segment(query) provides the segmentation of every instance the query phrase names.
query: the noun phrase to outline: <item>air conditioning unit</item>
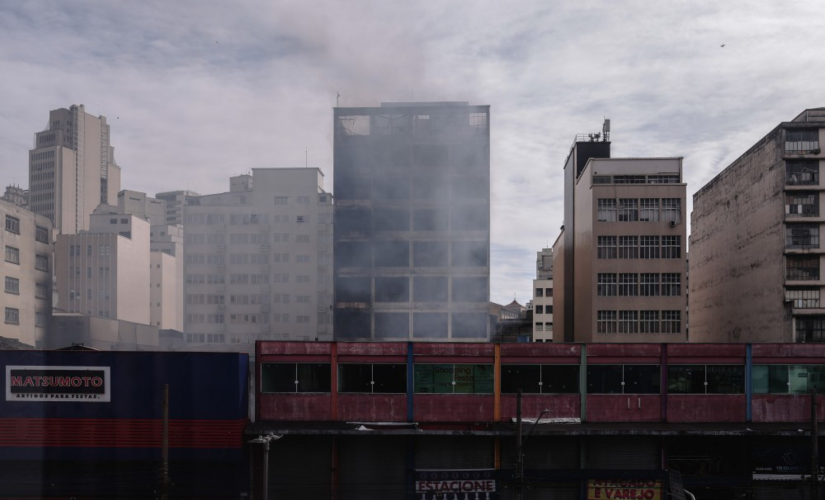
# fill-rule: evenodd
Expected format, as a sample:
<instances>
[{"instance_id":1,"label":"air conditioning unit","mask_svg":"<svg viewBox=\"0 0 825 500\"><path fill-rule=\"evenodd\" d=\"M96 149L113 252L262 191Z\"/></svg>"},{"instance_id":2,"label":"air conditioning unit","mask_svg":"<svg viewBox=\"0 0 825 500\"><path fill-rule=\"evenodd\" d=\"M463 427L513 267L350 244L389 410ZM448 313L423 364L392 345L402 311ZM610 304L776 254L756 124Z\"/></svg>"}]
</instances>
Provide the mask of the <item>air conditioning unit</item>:
<instances>
[{"instance_id":1,"label":"air conditioning unit","mask_svg":"<svg viewBox=\"0 0 825 500\"><path fill-rule=\"evenodd\" d=\"M676 221L670 221L670 227L675 227L676 225Z\"/></svg>"}]
</instances>

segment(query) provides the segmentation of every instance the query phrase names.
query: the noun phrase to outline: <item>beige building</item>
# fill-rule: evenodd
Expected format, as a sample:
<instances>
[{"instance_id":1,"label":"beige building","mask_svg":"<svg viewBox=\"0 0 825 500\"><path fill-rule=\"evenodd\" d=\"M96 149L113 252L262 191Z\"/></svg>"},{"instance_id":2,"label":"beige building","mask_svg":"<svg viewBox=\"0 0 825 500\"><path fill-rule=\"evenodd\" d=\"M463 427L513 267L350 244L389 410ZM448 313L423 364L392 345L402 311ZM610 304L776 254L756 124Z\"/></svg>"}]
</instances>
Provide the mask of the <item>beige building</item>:
<instances>
[{"instance_id":1,"label":"beige building","mask_svg":"<svg viewBox=\"0 0 825 500\"><path fill-rule=\"evenodd\" d=\"M782 122L694 195L690 249L690 340L705 342L825 342L825 312L820 299L825 282L821 271L825 252L820 236L825 216L822 206L825 188L820 175L822 159L821 145L825 137L825 108L807 109L791 121Z\"/></svg>"},{"instance_id":2,"label":"beige building","mask_svg":"<svg viewBox=\"0 0 825 500\"><path fill-rule=\"evenodd\" d=\"M589 342L685 342L685 245L686 239L684 216L686 186L682 181L682 158L610 158L589 156L584 162L574 180L572 200L565 195L565 224L562 235L554 246L555 270L564 269L555 276L558 303L554 311L565 310L555 320L556 332L564 332L564 341ZM576 163L568 162L568 168L576 168ZM573 217L568 219L568 207Z\"/></svg>"},{"instance_id":3,"label":"beige building","mask_svg":"<svg viewBox=\"0 0 825 500\"><path fill-rule=\"evenodd\" d=\"M531 302L533 313L533 342L553 342L553 316L553 248L545 248L537 253L536 272L536 278L533 282L533 298Z\"/></svg>"},{"instance_id":4,"label":"beige building","mask_svg":"<svg viewBox=\"0 0 825 500\"><path fill-rule=\"evenodd\" d=\"M173 224L182 225L184 218L184 207L188 202L200 196L200 194L192 191L183 190L169 192L157 193L155 198L166 202L166 224Z\"/></svg>"},{"instance_id":5,"label":"beige building","mask_svg":"<svg viewBox=\"0 0 825 500\"><path fill-rule=\"evenodd\" d=\"M166 350L160 340L159 330L156 326L93 316L77 313L58 313L53 315L49 324L49 333L37 347L41 349L60 349L75 345L79 345L100 350L141 351L149 351Z\"/></svg>"},{"instance_id":6,"label":"beige building","mask_svg":"<svg viewBox=\"0 0 825 500\"><path fill-rule=\"evenodd\" d=\"M122 214L132 214L139 215L149 221L151 226L168 224L166 221L167 203L166 201L147 196L145 193L131 190L123 190L117 193L118 212Z\"/></svg>"},{"instance_id":7,"label":"beige building","mask_svg":"<svg viewBox=\"0 0 825 500\"><path fill-rule=\"evenodd\" d=\"M28 209L28 198L29 192L17 185L8 185L3 196L0 199L23 208Z\"/></svg>"},{"instance_id":8,"label":"beige building","mask_svg":"<svg viewBox=\"0 0 825 500\"><path fill-rule=\"evenodd\" d=\"M4 225L4 230L0 231L0 245L4 250L4 258L0 265L0 273L3 277L4 287L1 301L5 319L0 326L0 337L12 338L34 347L45 335L52 306L52 244L52 226L48 219L8 202L0 200L0 217Z\"/></svg>"},{"instance_id":9,"label":"beige building","mask_svg":"<svg viewBox=\"0 0 825 500\"><path fill-rule=\"evenodd\" d=\"M283 169L253 169L252 175L242 175L230 178L230 192L201 196L185 205L185 329L187 348L246 351L252 353L256 339L332 340L332 196L324 191L322 171L314 168L287 168Z\"/></svg>"},{"instance_id":10,"label":"beige building","mask_svg":"<svg viewBox=\"0 0 825 500\"><path fill-rule=\"evenodd\" d=\"M58 235L55 253L59 312L84 314L90 316L115 319L147 325L151 322L150 303L150 244L149 222L138 216L127 214L118 214L115 207L103 205L91 216L89 231L73 234Z\"/></svg>"},{"instance_id":11,"label":"beige building","mask_svg":"<svg viewBox=\"0 0 825 500\"><path fill-rule=\"evenodd\" d=\"M114 149L110 144L110 128L103 116L96 117L86 113L83 104L51 111L47 128L35 134L34 148L29 152L29 205L31 210L50 219L58 232L64 234L74 234L89 228L89 217L100 203L114 203L116 194L120 189L120 168L114 162Z\"/></svg>"}]
</instances>

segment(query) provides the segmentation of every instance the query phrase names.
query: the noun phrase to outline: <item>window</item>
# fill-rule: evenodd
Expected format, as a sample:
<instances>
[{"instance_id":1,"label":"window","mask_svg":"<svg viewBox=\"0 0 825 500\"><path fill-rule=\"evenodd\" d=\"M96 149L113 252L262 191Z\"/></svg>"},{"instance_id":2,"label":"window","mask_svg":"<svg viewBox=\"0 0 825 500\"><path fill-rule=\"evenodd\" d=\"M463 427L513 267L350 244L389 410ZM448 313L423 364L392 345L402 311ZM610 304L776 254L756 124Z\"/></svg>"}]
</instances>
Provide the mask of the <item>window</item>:
<instances>
[{"instance_id":1,"label":"window","mask_svg":"<svg viewBox=\"0 0 825 500\"><path fill-rule=\"evenodd\" d=\"M589 365L587 369L587 394L660 394L660 365Z\"/></svg>"},{"instance_id":2,"label":"window","mask_svg":"<svg viewBox=\"0 0 825 500\"><path fill-rule=\"evenodd\" d=\"M47 317L46 313L39 312L35 312L35 326L40 327L45 327L47 324Z\"/></svg>"},{"instance_id":3,"label":"window","mask_svg":"<svg viewBox=\"0 0 825 500\"><path fill-rule=\"evenodd\" d=\"M804 316L802 317L797 317L794 319L796 327L796 342L825 342L825 316Z\"/></svg>"},{"instance_id":4,"label":"window","mask_svg":"<svg viewBox=\"0 0 825 500\"><path fill-rule=\"evenodd\" d=\"M745 386L745 366L709 365L670 365L668 369L668 393L677 394L743 394Z\"/></svg>"},{"instance_id":5,"label":"window","mask_svg":"<svg viewBox=\"0 0 825 500\"><path fill-rule=\"evenodd\" d=\"M305 216L296 216L296 223L304 223L305 221Z\"/></svg>"},{"instance_id":6,"label":"window","mask_svg":"<svg viewBox=\"0 0 825 500\"><path fill-rule=\"evenodd\" d=\"M638 259L638 236L619 236L619 259Z\"/></svg>"},{"instance_id":7,"label":"window","mask_svg":"<svg viewBox=\"0 0 825 500\"><path fill-rule=\"evenodd\" d=\"M493 375L494 369L493 365L479 364L419 364L414 366L414 385L415 393L460 394L493 394Z\"/></svg>"},{"instance_id":8,"label":"window","mask_svg":"<svg viewBox=\"0 0 825 500\"><path fill-rule=\"evenodd\" d=\"M661 239L662 246L661 247L661 257L665 259L676 259L681 258L681 236L662 236Z\"/></svg>"},{"instance_id":9,"label":"window","mask_svg":"<svg viewBox=\"0 0 825 500\"><path fill-rule=\"evenodd\" d=\"M5 246L5 261L15 264L20 264L19 249L9 246Z\"/></svg>"},{"instance_id":10,"label":"window","mask_svg":"<svg viewBox=\"0 0 825 500\"><path fill-rule=\"evenodd\" d=\"M537 305L536 307L535 305L535 309L534 313L537 314L543 314L544 312L544 307L541 305Z\"/></svg>"},{"instance_id":11,"label":"window","mask_svg":"<svg viewBox=\"0 0 825 500\"><path fill-rule=\"evenodd\" d=\"M19 309L7 307L5 309L4 322L7 324L19 324Z\"/></svg>"},{"instance_id":12,"label":"window","mask_svg":"<svg viewBox=\"0 0 825 500\"><path fill-rule=\"evenodd\" d=\"M791 153L805 153L820 149L819 148L818 135L818 129L798 129L794 130L785 130L785 151Z\"/></svg>"},{"instance_id":13,"label":"window","mask_svg":"<svg viewBox=\"0 0 825 500\"><path fill-rule=\"evenodd\" d=\"M801 309L810 308L820 308L820 289L818 288L810 288L788 289L785 292L786 301L791 302L793 308Z\"/></svg>"},{"instance_id":14,"label":"window","mask_svg":"<svg viewBox=\"0 0 825 500\"><path fill-rule=\"evenodd\" d=\"M519 390L527 394L574 394L579 392L579 365L501 365L501 393L514 394Z\"/></svg>"},{"instance_id":15,"label":"window","mask_svg":"<svg viewBox=\"0 0 825 500\"><path fill-rule=\"evenodd\" d=\"M819 248L819 225L815 224L794 224L786 226L786 248L791 249L800 249Z\"/></svg>"},{"instance_id":16,"label":"window","mask_svg":"<svg viewBox=\"0 0 825 500\"><path fill-rule=\"evenodd\" d=\"M597 276L597 296L614 296L618 295L617 280L616 274L612 273L599 273Z\"/></svg>"},{"instance_id":17,"label":"window","mask_svg":"<svg viewBox=\"0 0 825 500\"><path fill-rule=\"evenodd\" d=\"M645 175L617 175L613 177L613 182L616 184L645 184Z\"/></svg>"},{"instance_id":18,"label":"window","mask_svg":"<svg viewBox=\"0 0 825 500\"><path fill-rule=\"evenodd\" d=\"M662 201L662 221L667 222L672 222L677 223L681 222L681 200L678 198L664 198Z\"/></svg>"},{"instance_id":19,"label":"window","mask_svg":"<svg viewBox=\"0 0 825 500\"><path fill-rule=\"evenodd\" d=\"M309 196L298 196L296 200L298 204L309 204L310 202Z\"/></svg>"},{"instance_id":20,"label":"window","mask_svg":"<svg viewBox=\"0 0 825 500\"><path fill-rule=\"evenodd\" d=\"M617 220L617 214L616 199L598 199L598 210L597 221L603 221L612 222Z\"/></svg>"},{"instance_id":21,"label":"window","mask_svg":"<svg viewBox=\"0 0 825 500\"><path fill-rule=\"evenodd\" d=\"M814 281L819 279L819 255L788 255L786 258L786 279L803 281L812 280Z\"/></svg>"},{"instance_id":22,"label":"window","mask_svg":"<svg viewBox=\"0 0 825 500\"><path fill-rule=\"evenodd\" d=\"M310 241L310 236L308 235L297 235L296 238L296 242L299 243L309 243Z\"/></svg>"},{"instance_id":23,"label":"window","mask_svg":"<svg viewBox=\"0 0 825 500\"><path fill-rule=\"evenodd\" d=\"M368 393L403 394L407 393L407 372L405 364L339 364L338 369L338 390L342 393Z\"/></svg>"},{"instance_id":24,"label":"window","mask_svg":"<svg viewBox=\"0 0 825 500\"><path fill-rule=\"evenodd\" d=\"M261 390L265 393L328 393L331 389L331 365L327 363L261 363Z\"/></svg>"},{"instance_id":25,"label":"window","mask_svg":"<svg viewBox=\"0 0 825 500\"><path fill-rule=\"evenodd\" d=\"M640 311L640 316L639 329L640 333L659 333L659 311Z\"/></svg>"},{"instance_id":26,"label":"window","mask_svg":"<svg viewBox=\"0 0 825 500\"><path fill-rule=\"evenodd\" d=\"M659 200L656 198L644 198L640 200L641 210L639 220L647 222L657 222L659 219Z\"/></svg>"},{"instance_id":27,"label":"window","mask_svg":"<svg viewBox=\"0 0 825 500\"><path fill-rule=\"evenodd\" d=\"M110 247L109 245L99 245L99 256L107 256L109 255Z\"/></svg>"},{"instance_id":28,"label":"window","mask_svg":"<svg viewBox=\"0 0 825 500\"><path fill-rule=\"evenodd\" d=\"M638 199L619 199L619 221L639 221L638 204Z\"/></svg>"},{"instance_id":29,"label":"window","mask_svg":"<svg viewBox=\"0 0 825 500\"><path fill-rule=\"evenodd\" d=\"M659 259L659 236L640 236L640 259Z\"/></svg>"},{"instance_id":30,"label":"window","mask_svg":"<svg viewBox=\"0 0 825 500\"><path fill-rule=\"evenodd\" d=\"M680 318L681 315L679 310L667 310L665 311L661 311L661 327L662 333L668 334L670 333L677 334L681 333Z\"/></svg>"},{"instance_id":31,"label":"window","mask_svg":"<svg viewBox=\"0 0 825 500\"><path fill-rule=\"evenodd\" d=\"M287 205L288 203L288 197L286 196L275 196L274 199L274 204L277 205Z\"/></svg>"},{"instance_id":32,"label":"window","mask_svg":"<svg viewBox=\"0 0 825 500\"><path fill-rule=\"evenodd\" d=\"M617 236L598 236L597 243L597 257L600 259L617 259L617 250L616 246L617 240Z\"/></svg>"},{"instance_id":33,"label":"window","mask_svg":"<svg viewBox=\"0 0 825 500\"><path fill-rule=\"evenodd\" d=\"M819 185L819 160L810 160L796 161L790 160L786 162L786 185Z\"/></svg>"},{"instance_id":34,"label":"window","mask_svg":"<svg viewBox=\"0 0 825 500\"><path fill-rule=\"evenodd\" d=\"M617 333L617 315L616 311L597 311L597 333L604 334L613 334Z\"/></svg>"},{"instance_id":35,"label":"window","mask_svg":"<svg viewBox=\"0 0 825 500\"><path fill-rule=\"evenodd\" d=\"M35 289L35 297L39 299L47 299L48 297L48 289L46 284L37 283Z\"/></svg>"},{"instance_id":36,"label":"window","mask_svg":"<svg viewBox=\"0 0 825 500\"><path fill-rule=\"evenodd\" d=\"M752 371L753 393L758 394L807 394L810 389L815 389L819 392L825 391L825 365L754 365Z\"/></svg>"},{"instance_id":37,"label":"window","mask_svg":"<svg viewBox=\"0 0 825 500\"><path fill-rule=\"evenodd\" d=\"M543 288L536 288L535 291L535 297L543 297Z\"/></svg>"},{"instance_id":38,"label":"window","mask_svg":"<svg viewBox=\"0 0 825 500\"><path fill-rule=\"evenodd\" d=\"M633 334L638 333L638 311L619 311L619 322L618 326L619 328L618 332L621 334Z\"/></svg>"},{"instance_id":39,"label":"window","mask_svg":"<svg viewBox=\"0 0 825 500\"><path fill-rule=\"evenodd\" d=\"M4 290L6 293L19 294L19 280L15 278L10 277L6 276L5 279L5 286Z\"/></svg>"},{"instance_id":40,"label":"window","mask_svg":"<svg viewBox=\"0 0 825 500\"><path fill-rule=\"evenodd\" d=\"M786 194L786 213L787 217L817 217L819 213L818 193L812 192L794 191Z\"/></svg>"},{"instance_id":41,"label":"window","mask_svg":"<svg viewBox=\"0 0 825 500\"><path fill-rule=\"evenodd\" d=\"M638 296L638 275L634 273L619 273L619 296Z\"/></svg>"},{"instance_id":42,"label":"window","mask_svg":"<svg viewBox=\"0 0 825 500\"><path fill-rule=\"evenodd\" d=\"M5 230L16 234L20 234L20 221L18 218L10 216L11 215L6 215L5 220Z\"/></svg>"},{"instance_id":43,"label":"window","mask_svg":"<svg viewBox=\"0 0 825 500\"><path fill-rule=\"evenodd\" d=\"M647 184L675 184L680 183L680 175L648 175L647 178Z\"/></svg>"},{"instance_id":44,"label":"window","mask_svg":"<svg viewBox=\"0 0 825 500\"><path fill-rule=\"evenodd\" d=\"M662 273L661 292L661 296L681 296L680 277L681 277L680 273Z\"/></svg>"},{"instance_id":45,"label":"window","mask_svg":"<svg viewBox=\"0 0 825 500\"><path fill-rule=\"evenodd\" d=\"M40 226L36 226L35 237L36 241L43 243L49 243L49 237L48 230L45 228Z\"/></svg>"},{"instance_id":46,"label":"window","mask_svg":"<svg viewBox=\"0 0 825 500\"><path fill-rule=\"evenodd\" d=\"M642 273L640 276L640 296L659 296L659 273Z\"/></svg>"},{"instance_id":47,"label":"window","mask_svg":"<svg viewBox=\"0 0 825 500\"><path fill-rule=\"evenodd\" d=\"M538 322L540 323L536 323L534 327L534 331L543 331L543 323Z\"/></svg>"},{"instance_id":48,"label":"window","mask_svg":"<svg viewBox=\"0 0 825 500\"><path fill-rule=\"evenodd\" d=\"M545 295L548 297L552 297L553 295L553 288L545 288Z\"/></svg>"}]
</instances>

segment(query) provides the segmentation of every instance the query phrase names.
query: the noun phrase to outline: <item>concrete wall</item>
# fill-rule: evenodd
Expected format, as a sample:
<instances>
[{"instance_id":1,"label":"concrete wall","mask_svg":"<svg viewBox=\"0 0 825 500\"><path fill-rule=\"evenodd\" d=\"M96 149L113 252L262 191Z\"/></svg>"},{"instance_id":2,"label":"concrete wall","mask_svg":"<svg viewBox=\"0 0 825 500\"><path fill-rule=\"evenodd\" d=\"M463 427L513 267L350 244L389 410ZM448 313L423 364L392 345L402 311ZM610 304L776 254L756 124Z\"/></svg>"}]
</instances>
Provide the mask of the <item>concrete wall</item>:
<instances>
[{"instance_id":1,"label":"concrete wall","mask_svg":"<svg viewBox=\"0 0 825 500\"><path fill-rule=\"evenodd\" d=\"M784 204L785 172L783 159L784 145L780 143L782 129L776 128L694 195L690 244L690 340L700 342L793 342L792 321L784 305Z\"/></svg>"},{"instance_id":2,"label":"concrete wall","mask_svg":"<svg viewBox=\"0 0 825 500\"><path fill-rule=\"evenodd\" d=\"M99 350L152 351L159 350L159 338L157 326L134 323L107 318L92 317L87 315L58 313L54 315L50 323L49 334L41 348L46 349L57 349L79 344Z\"/></svg>"}]
</instances>

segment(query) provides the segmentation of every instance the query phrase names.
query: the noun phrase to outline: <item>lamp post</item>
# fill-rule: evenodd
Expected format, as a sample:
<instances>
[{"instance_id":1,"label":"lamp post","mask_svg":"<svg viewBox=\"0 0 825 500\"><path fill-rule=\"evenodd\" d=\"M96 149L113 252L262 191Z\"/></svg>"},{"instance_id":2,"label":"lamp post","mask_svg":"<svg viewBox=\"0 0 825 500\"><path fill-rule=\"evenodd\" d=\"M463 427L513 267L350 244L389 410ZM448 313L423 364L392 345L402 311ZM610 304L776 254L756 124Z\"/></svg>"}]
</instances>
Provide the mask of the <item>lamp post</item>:
<instances>
[{"instance_id":1,"label":"lamp post","mask_svg":"<svg viewBox=\"0 0 825 500\"><path fill-rule=\"evenodd\" d=\"M517 498L520 500L522 497L525 484L524 467L524 457L523 448L524 444L540 421L542 416L553 410L549 408L544 409L539 415L525 436L522 436L522 391L519 389L517 393L517 428L516 432L517 444L516 470L517 480Z\"/></svg>"}]
</instances>

